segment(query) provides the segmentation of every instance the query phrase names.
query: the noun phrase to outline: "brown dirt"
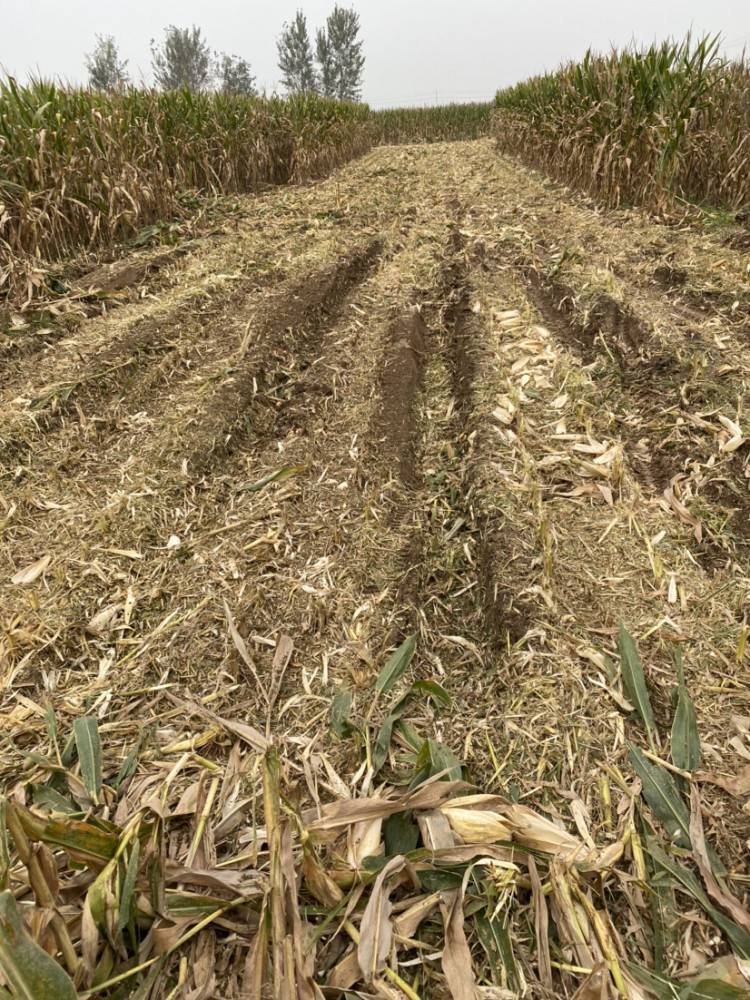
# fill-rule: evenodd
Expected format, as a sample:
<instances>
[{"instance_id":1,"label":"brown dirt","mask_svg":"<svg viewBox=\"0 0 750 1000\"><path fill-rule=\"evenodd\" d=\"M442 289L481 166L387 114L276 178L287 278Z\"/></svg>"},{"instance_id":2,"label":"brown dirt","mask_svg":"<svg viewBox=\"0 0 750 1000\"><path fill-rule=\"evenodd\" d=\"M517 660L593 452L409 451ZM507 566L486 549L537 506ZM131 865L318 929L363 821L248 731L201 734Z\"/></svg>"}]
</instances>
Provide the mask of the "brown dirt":
<instances>
[{"instance_id":1,"label":"brown dirt","mask_svg":"<svg viewBox=\"0 0 750 1000\"><path fill-rule=\"evenodd\" d=\"M585 364L592 363L600 352L595 345L596 329L576 319L570 291L560 286L554 287L544 284L538 272L529 268L525 273L528 291L528 298L539 312L544 322L560 341L569 345L581 358Z\"/></svg>"},{"instance_id":2,"label":"brown dirt","mask_svg":"<svg viewBox=\"0 0 750 1000\"><path fill-rule=\"evenodd\" d=\"M658 266L654 269L653 276L657 283L663 288L668 291L683 287L686 283L688 278L688 274L686 270L667 263Z\"/></svg>"},{"instance_id":3,"label":"brown dirt","mask_svg":"<svg viewBox=\"0 0 750 1000\"><path fill-rule=\"evenodd\" d=\"M233 372L206 401L200 412L189 410L178 398L173 405L181 420L190 411L190 423L197 429L187 439L182 435L175 452L181 462L186 460L188 468L200 474L209 464L214 451L228 451L235 447L238 439L253 421L252 405L261 387L273 391L268 364L269 355L277 363L287 353L288 364L304 370L312 362L321 331L333 324L351 289L365 278L369 270L376 266L383 245L379 239L373 239L330 266L299 279L264 303L263 314L251 320L253 354L258 358L239 357ZM273 403L278 410L280 401L276 398Z\"/></svg>"},{"instance_id":4,"label":"brown dirt","mask_svg":"<svg viewBox=\"0 0 750 1000\"><path fill-rule=\"evenodd\" d=\"M534 606L518 595L518 587L510 583L516 576L513 557L513 545L510 536L513 530L511 525L499 523L491 528L486 527L479 556L479 565L483 599L483 610L486 634L490 649L497 655L506 653L524 637L532 626L535 616Z\"/></svg>"},{"instance_id":5,"label":"brown dirt","mask_svg":"<svg viewBox=\"0 0 750 1000\"><path fill-rule=\"evenodd\" d=\"M415 422L418 402L417 395L423 379L430 338L428 329L420 313L415 310L408 315L397 317L390 326L387 338L386 354L383 360L380 388L380 404L373 431L375 446L390 457L401 481L407 485L413 485L418 478L415 462Z\"/></svg>"}]
</instances>

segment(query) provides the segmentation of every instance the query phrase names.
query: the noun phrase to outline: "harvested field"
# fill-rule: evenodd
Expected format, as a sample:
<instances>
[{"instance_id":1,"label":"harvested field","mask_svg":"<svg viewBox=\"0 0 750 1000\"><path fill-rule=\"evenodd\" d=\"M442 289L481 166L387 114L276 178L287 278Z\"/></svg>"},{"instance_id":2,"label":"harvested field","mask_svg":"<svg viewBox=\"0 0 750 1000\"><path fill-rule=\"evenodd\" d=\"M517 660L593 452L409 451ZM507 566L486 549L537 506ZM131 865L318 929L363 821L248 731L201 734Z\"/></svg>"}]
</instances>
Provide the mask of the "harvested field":
<instances>
[{"instance_id":1,"label":"harvested field","mask_svg":"<svg viewBox=\"0 0 750 1000\"><path fill-rule=\"evenodd\" d=\"M144 997L264 997L262 956L272 943L274 984L291 983L300 995L473 996L469 963L481 997L590 997L670 995L663 983L742 976L730 952L747 961L750 720L746 613L750 593L749 252L738 225L659 225L641 212L606 210L497 155L490 140L377 149L323 181L245 198L242 218L184 248L140 251L78 284L122 294L86 316L87 305L3 346L0 607L1 773L8 809L49 809L122 831L150 817L139 851L158 860L170 889L148 904L163 936L139 948ZM384 814L419 816L418 841L385 823L386 856L422 846L439 852L448 880L417 878L424 855L388 869L398 927L369 978L346 949L373 930L362 860L379 849ZM446 842L445 797L464 785L376 812L355 805L387 779L391 795L405 795L415 769L465 779L512 810L473 856L466 826ZM83 958L66 966L85 997L133 967L121 942L134 917L116 918L98 951L85 873L72 874L58 861L65 891L57 911ZM677 697L676 647L695 707L702 759L692 779L670 736ZM630 746L683 797L690 830L668 828L634 766ZM654 720L647 729L617 649L622 623L638 644ZM98 720L103 785L93 794L78 741L79 768L70 735L83 716ZM400 726L381 669L412 634L417 648L397 682L413 695ZM723 864L723 901L698 886L701 829ZM547 866L550 840L521 833L523 805L565 829ZM66 954L58 924L35 929L46 950ZM31 853L10 879L17 898L29 896ZM136 857L130 893L150 895ZM378 733L392 713L378 774ZM348 829L348 843L310 847ZM298 890L304 906L283 910Z\"/></svg>"}]
</instances>

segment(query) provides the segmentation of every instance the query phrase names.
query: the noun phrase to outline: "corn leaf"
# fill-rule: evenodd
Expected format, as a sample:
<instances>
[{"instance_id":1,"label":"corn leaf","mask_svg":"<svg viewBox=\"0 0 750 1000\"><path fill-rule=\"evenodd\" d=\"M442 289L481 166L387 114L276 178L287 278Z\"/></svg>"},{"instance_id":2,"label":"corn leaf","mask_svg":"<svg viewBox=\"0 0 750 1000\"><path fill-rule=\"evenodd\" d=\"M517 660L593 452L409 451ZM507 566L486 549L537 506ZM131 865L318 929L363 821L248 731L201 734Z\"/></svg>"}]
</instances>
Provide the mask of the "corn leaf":
<instances>
[{"instance_id":1,"label":"corn leaf","mask_svg":"<svg viewBox=\"0 0 750 1000\"><path fill-rule=\"evenodd\" d=\"M351 691L347 685L341 684L333 698L331 712L331 728L336 735L341 739L345 739L350 733L352 728L350 720L350 716L352 703L352 695Z\"/></svg>"},{"instance_id":2,"label":"corn leaf","mask_svg":"<svg viewBox=\"0 0 750 1000\"><path fill-rule=\"evenodd\" d=\"M306 467L303 465L286 465L270 474L251 484L240 486L235 488L235 492L257 492L266 486L274 482L281 482L304 471Z\"/></svg>"},{"instance_id":3,"label":"corn leaf","mask_svg":"<svg viewBox=\"0 0 750 1000\"><path fill-rule=\"evenodd\" d=\"M394 814L386 819L383 825L383 834L385 846L385 853L387 857L398 855L408 855L417 848L419 840L419 828L414 818L413 811L408 810L403 812Z\"/></svg>"},{"instance_id":4,"label":"corn leaf","mask_svg":"<svg viewBox=\"0 0 750 1000\"><path fill-rule=\"evenodd\" d=\"M8 887L11 867L6 816L6 799L0 796L0 892L5 891Z\"/></svg>"},{"instance_id":5,"label":"corn leaf","mask_svg":"<svg viewBox=\"0 0 750 1000\"><path fill-rule=\"evenodd\" d=\"M77 994L74 985L60 965L28 936L22 924L17 904L11 891L0 892L0 965L16 1000L76 1000Z\"/></svg>"},{"instance_id":6,"label":"corn leaf","mask_svg":"<svg viewBox=\"0 0 750 1000\"><path fill-rule=\"evenodd\" d=\"M107 860L113 857L119 845L119 838L116 834L103 831L92 824L66 819L45 820L19 804L7 802L7 807L14 809L26 835L33 841L42 841L49 845L54 844L67 850L75 859L85 861L92 859Z\"/></svg>"},{"instance_id":7,"label":"corn leaf","mask_svg":"<svg viewBox=\"0 0 750 1000\"><path fill-rule=\"evenodd\" d=\"M436 705L446 708L450 708L452 704L452 700L448 694L442 686L436 682L428 680L421 680L414 683L411 689L414 694L420 693L432 698Z\"/></svg>"},{"instance_id":8,"label":"corn leaf","mask_svg":"<svg viewBox=\"0 0 750 1000\"><path fill-rule=\"evenodd\" d=\"M664 826L670 839L675 839L680 847L690 848L689 821L689 813L671 776L665 769L648 761L638 747L628 744L631 762L643 785L643 795L653 812Z\"/></svg>"},{"instance_id":9,"label":"corn leaf","mask_svg":"<svg viewBox=\"0 0 750 1000\"><path fill-rule=\"evenodd\" d=\"M372 751L372 759L373 773L377 774L386 761L394 727L396 723L405 712L412 694L408 692L395 703L381 725L377 735L375 744Z\"/></svg>"},{"instance_id":10,"label":"corn leaf","mask_svg":"<svg viewBox=\"0 0 750 1000\"><path fill-rule=\"evenodd\" d=\"M619 641L621 673L628 697L637 710L647 729L650 746L654 749L653 740L654 719L647 688L642 664L632 637L621 623Z\"/></svg>"},{"instance_id":11,"label":"corn leaf","mask_svg":"<svg viewBox=\"0 0 750 1000\"><path fill-rule=\"evenodd\" d=\"M705 979L701 981L688 992L681 995L681 1000L747 1000L748 990L733 985L720 980Z\"/></svg>"},{"instance_id":12,"label":"corn leaf","mask_svg":"<svg viewBox=\"0 0 750 1000\"><path fill-rule=\"evenodd\" d=\"M654 837L647 837L646 842L646 850L654 860L675 880L676 884L686 892L698 903L725 934L735 953L745 960L750 959L750 937L731 920L715 908L693 873L683 867L671 856L664 851Z\"/></svg>"},{"instance_id":13,"label":"corn leaf","mask_svg":"<svg viewBox=\"0 0 750 1000\"><path fill-rule=\"evenodd\" d=\"M489 960L493 981L501 985L506 977L509 985L514 986L518 983L518 972L514 955L507 915L503 909L494 913L494 907L490 905L474 914L474 920L479 940ZM483 882L486 894L491 901L495 894L491 884Z\"/></svg>"},{"instance_id":14,"label":"corn leaf","mask_svg":"<svg viewBox=\"0 0 750 1000\"><path fill-rule=\"evenodd\" d=\"M462 778L461 763L455 756L450 749L440 742L431 738L425 741L418 755L417 760L418 775L413 784L420 783L433 776L447 771L442 780L449 781L457 781Z\"/></svg>"},{"instance_id":15,"label":"corn leaf","mask_svg":"<svg viewBox=\"0 0 750 1000\"><path fill-rule=\"evenodd\" d=\"M117 926L117 933L123 931L125 927L129 925L134 914L134 893L140 858L140 843L136 838L129 856L122 888Z\"/></svg>"},{"instance_id":16,"label":"corn leaf","mask_svg":"<svg viewBox=\"0 0 750 1000\"><path fill-rule=\"evenodd\" d=\"M416 634L408 637L396 651L391 655L377 679L375 687L378 694L384 694L391 690L402 676L410 663L416 648Z\"/></svg>"},{"instance_id":17,"label":"corn leaf","mask_svg":"<svg viewBox=\"0 0 750 1000\"><path fill-rule=\"evenodd\" d=\"M102 751L97 720L90 715L74 721L74 733L84 787L87 793L94 803L98 805L102 784Z\"/></svg>"},{"instance_id":18,"label":"corn leaf","mask_svg":"<svg viewBox=\"0 0 750 1000\"><path fill-rule=\"evenodd\" d=\"M671 752L673 763L682 770L693 772L699 767L701 756L700 740L694 703L688 693L681 661L681 651L677 646L676 663L678 674L678 699L673 722L671 737Z\"/></svg>"}]
</instances>

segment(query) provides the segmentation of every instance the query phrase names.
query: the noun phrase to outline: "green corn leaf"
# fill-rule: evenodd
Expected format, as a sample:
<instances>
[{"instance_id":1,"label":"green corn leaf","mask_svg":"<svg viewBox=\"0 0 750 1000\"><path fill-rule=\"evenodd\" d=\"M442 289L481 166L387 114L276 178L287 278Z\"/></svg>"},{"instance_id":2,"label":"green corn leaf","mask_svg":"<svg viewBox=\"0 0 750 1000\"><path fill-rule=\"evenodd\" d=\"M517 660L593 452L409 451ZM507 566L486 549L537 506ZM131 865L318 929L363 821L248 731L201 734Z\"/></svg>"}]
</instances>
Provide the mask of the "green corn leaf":
<instances>
[{"instance_id":1,"label":"green corn leaf","mask_svg":"<svg viewBox=\"0 0 750 1000\"><path fill-rule=\"evenodd\" d=\"M678 699L673 722L671 737L671 752L673 763L682 770L693 772L699 767L701 756L700 740L694 703L688 693L681 661L681 650L677 646L676 655L676 663L678 674Z\"/></svg>"},{"instance_id":2,"label":"green corn leaf","mask_svg":"<svg viewBox=\"0 0 750 1000\"><path fill-rule=\"evenodd\" d=\"M496 914L491 907L487 907L484 911L475 913L474 920L479 940L488 957L494 982L501 984L506 977L509 984L514 985L518 984L518 973L510 933L508 917L503 908ZM487 886L486 892L491 900L494 894ZM501 974L505 971L505 977Z\"/></svg>"},{"instance_id":3,"label":"green corn leaf","mask_svg":"<svg viewBox=\"0 0 750 1000\"><path fill-rule=\"evenodd\" d=\"M750 936L736 924L715 908L693 873L683 867L671 856L664 851L654 837L646 837L645 848L654 861L670 875L680 887L698 903L725 934L736 954L743 959L750 959Z\"/></svg>"},{"instance_id":4,"label":"green corn leaf","mask_svg":"<svg viewBox=\"0 0 750 1000\"><path fill-rule=\"evenodd\" d=\"M53 788L48 785L33 785L33 801L35 805L40 807L44 810L61 814L76 814L81 815L80 811L73 805L62 795Z\"/></svg>"},{"instance_id":5,"label":"green corn leaf","mask_svg":"<svg viewBox=\"0 0 750 1000\"><path fill-rule=\"evenodd\" d=\"M636 708L647 729L650 746L654 750L653 738L654 720L652 709L648 693L642 664L632 637L621 623L619 641L621 674L629 699Z\"/></svg>"},{"instance_id":6,"label":"green corn leaf","mask_svg":"<svg viewBox=\"0 0 750 1000\"><path fill-rule=\"evenodd\" d=\"M405 712L412 694L408 692L395 703L381 725L377 735L371 758L374 774L378 773L386 761L394 727L397 722Z\"/></svg>"},{"instance_id":7,"label":"green corn leaf","mask_svg":"<svg viewBox=\"0 0 750 1000\"><path fill-rule=\"evenodd\" d=\"M418 753L422 747L424 740L409 723L401 719L397 724L395 728L408 746Z\"/></svg>"},{"instance_id":8,"label":"green corn leaf","mask_svg":"<svg viewBox=\"0 0 750 1000\"><path fill-rule=\"evenodd\" d=\"M134 910L133 905L134 893L140 858L140 842L135 838L128 860L120 896L120 906L117 925L117 933L121 932L131 921Z\"/></svg>"},{"instance_id":9,"label":"green corn leaf","mask_svg":"<svg viewBox=\"0 0 750 1000\"><path fill-rule=\"evenodd\" d=\"M648 761L638 747L628 744L630 760L643 785L643 795L653 812L664 826L670 839L675 839L681 847L690 848L689 823L689 813L671 776L665 769Z\"/></svg>"},{"instance_id":10,"label":"green corn leaf","mask_svg":"<svg viewBox=\"0 0 750 1000\"><path fill-rule=\"evenodd\" d=\"M57 730L54 710L50 702L48 703L45 709L44 716L45 726L50 739L55 745L57 742Z\"/></svg>"},{"instance_id":11,"label":"green corn leaf","mask_svg":"<svg viewBox=\"0 0 750 1000\"><path fill-rule=\"evenodd\" d=\"M448 891L460 888L463 880L463 873L460 871L455 871L448 869L432 868L434 869L424 869L417 872L417 876L423 888L430 892Z\"/></svg>"},{"instance_id":12,"label":"green corn leaf","mask_svg":"<svg viewBox=\"0 0 750 1000\"><path fill-rule=\"evenodd\" d=\"M102 784L102 752L97 720L93 717L87 716L74 721L74 733L84 788L94 803L98 805Z\"/></svg>"},{"instance_id":13,"label":"green corn leaf","mask_svg":"<svg viewBox=\"0 0 750 1000\"><path fill-rule=\"evenodd\" d=\"M414 694L423 694L433 699L436 704L445 708L450 708L452 704L452 700L448 694L442 686L436 682L428 680L421 680L414 683L411 689Z\"/></svg>"},{"instance_id":14,"label":"green corn leaf","mask_svg":"<svg viewBox=\"0 0 750 1000\"><path fill-rule=\"evenodd\" d=\"M352 694L347 685L341 684L333 698L331 712L331 728L336 735L341 739L345 739L350 733L352 728L350 720L350 716L352 704Z\"/></svg>"},{"instance_id":15,"label":"green corn leaf","mask_svg":"<svg viewBox=\"0 0 750 1000\"><path fill-rule=\"evenodd\" d=\"M119 838L117 834L107 832L91 824L68 819L44 819L17 803L6 802L6 807L14 810L27 837L33 841L38 841L64 848L74 859L86 863L92 859L106 861L113 857L119 845Z\"/></svg>"},{"instance_id":16,"label":"green corn leaf","mask_svg":"<svg viewBox=\"0 0 750 1000\"><path fill-rule=\"evenodd\" d=\"M377 679L375 687L378 694L384 694L391 690L402 676L410 663L416 648L416 634L408 637L396 651L391 655Z\"/></svg>"},{"instance_id":17,"label":"green corn leaf","mask_svg":"<svg viewBox=\"0 0 750 1000\"><path fill-rule=\"evenodd\" d=\"M0 892L0 966L16 1000L76 1000L77 994L74 985L60 965L38 945L32 940L23 927L17 904L11 892Z\"/></svg>"},{"instance_id":18,"label":"green corn leaf","mask_svg":"<svg viewBox=\"0 0 750 1000\"><path fill-rule=\"evenodd\" d=\"M281 482L306 470L306 466L302 465L286 465L270 474L251 484L236 487L234 492L257 492L273 482Z\"/></svg>"},{"instance_id":19,"label":"green corn leaf","mask_svg":"<svg viewBox=\"0 0 750 1000\"><path fill-rule=\"evenodd\" d=\"M109 896L112 895L112 884L117 868L117 861L114 857L105 866L88 889L87 898L92 917L103 932L107 933L108 929L105 920Z\"/></svg>"},{"instance_id":20,"label":"green corn leaf","mask_svg":"<svg viewBox=\"0 0 750 1000\"><path fill-rule=\"evenodd\" d=\"M419 784L433 776L447 771L442 780L450 781L462 779L461 763L447 746L431 738L425 741L417 757L418 775L411 787Z\"/></svg>"},{"instance_id":21,"label":"green corn leaf","mask_svg":"<svg viewBox=\"0 0 750 1000\"><path fill-rule=\"evenodd\" d=\"M691 987L680 994L680 1000L747 1000L748 990L733 985L720 980L705 979L700 981L697 985Z\"/></svg>"},{"instance_id":22,"label":"green corn leaf","mask_svg":"<svg viewBox=\"0 0 750 1000\"><path fill-rule=\"evenodd\" d=\"M680 986L669 978L630 961L625 961L624 965L637 981L645 986L661 1000L679 1000L679 995Z\"/></svg>"},{"instance_id":23,"label":"green corn leaf","mask_svg":"<svg viewBox=\"0 0 750 1000\"><path fill-rule=\"evenodd\" d=\"M413 811L409 810L394 814L386 819L383 825L383 833L385 845L385 853L387 857L395 856L401 854L406 855L415 850L419 841L419 828L414 818Z\"/></svg>"},{"instance_id":24,"label":"green corn leaf","mask_svg":"<svg viewBox=\"0 0 750 1000\"><path fill-rule=\"evenodd\" d=\"M6 816L6 799L0 796L0 892L5 891L8 887L11 867Z\"/></svg>"},{"instance_id":25,"label":"green corn leaf","mask_svg":"<svg viewBox=\"0 0 750 1000\"><path fill-rule=\"evenodd\" d=\"M140 730L136 744L128 754L120 767L114 783L115 792L119 792L121 782L134 773L137 765L138 757L144 736L143 731Z\"/></svg>"}]
</instances>

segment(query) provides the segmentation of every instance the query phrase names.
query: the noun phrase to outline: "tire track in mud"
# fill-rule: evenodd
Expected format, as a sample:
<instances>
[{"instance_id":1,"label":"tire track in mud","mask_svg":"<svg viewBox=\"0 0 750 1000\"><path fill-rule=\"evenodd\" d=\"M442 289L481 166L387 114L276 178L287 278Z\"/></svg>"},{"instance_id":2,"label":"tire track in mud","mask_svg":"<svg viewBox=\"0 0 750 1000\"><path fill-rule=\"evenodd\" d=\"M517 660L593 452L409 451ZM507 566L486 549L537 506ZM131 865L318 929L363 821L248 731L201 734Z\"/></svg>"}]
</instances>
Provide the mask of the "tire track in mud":
<instances>
[{"instance_id":1,"label":"tire track in mud","mask_svg":"<svg viewBox=\"0 0 750 1000\"><path fill-rule=\"evenodd\" d=\"M514 582L513 564L514 552L503 513L494 501L491 465L487 460L488 417L477 410L475 386L484 379L491 381L493 373L488 361L493 349L493 337L482 314L476 291L472 284L472 269L480 264L480 259L471 257L464 247L458 233L453 234L453 248L458 257L452 272L453 289L446 319L449 341L448 350L456 409L456 438L473 442L465 471L467 487L477 493L474 501L467 509L478 535L477 572L482 614L482 627L489 654L497 657L526 635L533 619L533 607L519 595L522 585L520 579Z\"/></svg>"},{"instance_id":2,"label":"tire track in mud","mask_svg":"<svg viewBox=\"0 0 750 1000\"><path fill-rule=\"evenodd\" d=\"M415 424L418 394L422 387L431 337L430 332L420 312L415 309L411 313L398 316L390 323L386 337L387 347L382 363L380 383L380 406L371 433L378 447L397 470L399 479L406 485L416 486L419 482L416 461Z\"/></svg>"},{"instance_id":3,"label":"tire track in mud","mask_svg":"<svg viewBox=\"0 0 750 1000\"><path fill-rule=\"evenodd\" d=\"M598 294L585 312L577 305L575 289L556 279L545 281L538 268L528 264L525 257L511 254L506 264L524 280L527 297L557 341L570 349L595 376L600 406L610 407L618 433L625 444L628 469L649 495L661 496L676 480L688 478L696 459L696 440L674 431L665 438L664 432L650 428L663 426L665 413L683 414L682 425L689 427L686 412L703 406L708 411L727 403L732 410L735 399L730 386L712 386L710 397L702 397L700 390L690 389L691 365L679 355L679 347L670 349L657 339L645 314L603 292ZM727 511L733 536L732 544L741 550L750 543L750 493L736 457L726 461L717 476L707 476L701 488ZM726 543L714 538L708 530L703 540L692 548L697 559L709 572L724 565L730 554ZM697 349L700 341L689 341L691 350ZM711 450L702 461L711 459Z\"/></svg>"},{"instance_id":4,"label":"tire track in mud","mask_svg":"<svg viewBox=\"0 0 750 1000\"><path fill-rule=\"evenodd\" d=\"M258 409L255 389L264 369L272 373L282 351L295 353L295 363L303 370L325 331L334 323L353 288L357 287L377 264L381 241L373 241L343 259L287 285L274 296L253 350L254 360L237 362L242 378L220 387L197 414L172 416L168 399L161 402L168 419L161 423L146 419L137 434L137 426L120 416L112 418L116 426L109 442L99 439L100 457L81 489L90 492L92 485L101 501L85 504L90 511L87 523L82 526L79 516L71 523L68 504L56 506L58 488L54 482L40 504L30 505L24 492L29 487L21 481L17 507L26 513L25 522L19 512L19 527L25 523L29 534L43 522L47 532L57 523L56 534L95 538L99 524L111 525L119 510L128 509L132 520L118 527L119 547L138 550L145 545L157 548L164 542L151 512L153 491L157 473L160 500L164 503L171 494L177 505L188 481L208 475L221 476L221 460L246 439L258 450L265 440L245 424L241 417ZM85 446L73 452L69 435L61 437L57 469L66 475L88 459ZM280 411L268 401L262 408L271 421L265 429L266 438L272 434ZM195 393L195 380L180 382L180 390L190 399ZM189 434L189 421L197 421L195 433ZM138 437L145 436L145 446L138 447ZM189 480L183 472L190 468Z\"/></svg>"},{"instance_id":5,"label":"tire track in mud","mask_svg":"<svg viewBox=\"0 0 750 1000\"><path fill-rule=\"evenodd\" d=\"M178 451L167 450L158 455L158 460L175 459L193 475L204 472L215 456L232 450L248 430L246 418L253 419L253 404L257 397L259 381L268 382L280 359L287 357L286 364L303 371L310 365L323 333L336 322L339 312L353 288L362 283L372 269L376 267L384 248L382 240L376 238L357 248L331 265L305 276L278 295L278 301L263 304L269 315L252 324L252 347L239 358L237 375L218 387L198 413L192 412L179 401L172 403L178 419L196 428L195 434L183 430Z\"/></svg>"},{"instance_id":6,"label":"tire track in mud","mask_svg":"<svg viewBox=\"0 0 750 1000\"><path fill-rule=\"evenodd\" d=\"M445 258L430 306L392 322L381 378L379 415L371 434L398 473L403 490L392 502L390 516L399 533L409 535L397 560L399 581L396 599L397 618L388 639L391 646L415 628L423 630L423 646L439 651L439 665L459 686L475 673L478 657L493 677L499 665L498 655L526 634L534 610L520 597L511 572L512 551L505 536L503 514L491 500L492 474L487 470L481 442L486 418L476 410L475 385L484 375L484 358L490 349L483 318L478 313L470 275L477 262L470 260L455 222L451 223L446 241ZM460 217L460 202L450 205L452 214Z\"/></svg>"}]
</instances>

